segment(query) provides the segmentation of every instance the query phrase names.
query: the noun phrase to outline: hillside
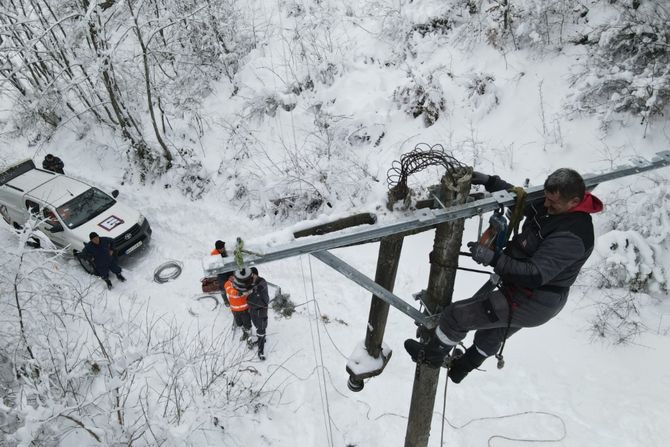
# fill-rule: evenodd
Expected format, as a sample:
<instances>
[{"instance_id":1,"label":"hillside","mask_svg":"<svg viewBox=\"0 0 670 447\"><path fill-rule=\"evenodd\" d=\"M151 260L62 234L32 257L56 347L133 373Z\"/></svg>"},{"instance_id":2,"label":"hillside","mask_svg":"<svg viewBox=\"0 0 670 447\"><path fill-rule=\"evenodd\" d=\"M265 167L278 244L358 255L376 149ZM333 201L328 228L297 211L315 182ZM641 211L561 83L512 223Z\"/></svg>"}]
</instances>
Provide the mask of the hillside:
<instances>
[{"instance_id":1,"label":"hillside","mask_svg":"<svg viewBox=\"0 0 670 447\"><path fill-rule=\"evenodd\" d=\"M25 248L26 236L2 223L0 265L0 395L0 445L161 445L165 446L250 445L402 446L415 368L401 344L416 333L414 323L399 312L390 313L384 342L395 352L383 375L369 380L359 395L347 390L346 360L365 337L370 294L315 259L304 256L258 266L262 275L298 305L289 319L271 310L265 363L238 341L229 311L207 299L198 301L202 264L217 239L250 244L288 239L295 228L360 212L375 212L392 221L396 215L386 212L387 172L404 152L437 145L477 171L498 174L512 183L538 185L559 166L587 173L611 169L633 157L649 158L670 146L668 7L652 1L394 1L106 2L86 7L68 0L45 21L34 20L49 2L37 0L0 5L0 37L0 62L0 168L27 157L39 163L48 152L63 158L66 173L109 191L119 188L119 198L145 215L154 229L151 245L122 264L128 281L109 290L66 255ZM460 385L449 384L444 445L520 445L530 440L564 446L662 446L670 435L664 416L670 413L669 306L667 291L670 263L668 169L596 187L607 209L596 217L596 250L571 292L567 307L548 324L516 334L505 349L507 366L498 372L491 360ZM427 285L433 231L406 238L394 293L407 300ZM366 275L374 277L378 243L333 251ZM184 271L174 282L154 283L154 269L167 260L181 261ZM453 297L465 298L479 288L483 276L466 272L459 273ZM442 373L429 445L440 445L443 380ZM418 195L442 176L435 168L411 178ZM110 92L119 92L130 127L125 128L111 107ZM463 244L477 237L476 218L466 222ZM73 73L64 70L55 42L61 42ZM113 65L116 87L108 90L105 75ZM29 71L41 56L50 69ZM94 37L106 44L91 51Z\"/></svg>"}]
</instances>

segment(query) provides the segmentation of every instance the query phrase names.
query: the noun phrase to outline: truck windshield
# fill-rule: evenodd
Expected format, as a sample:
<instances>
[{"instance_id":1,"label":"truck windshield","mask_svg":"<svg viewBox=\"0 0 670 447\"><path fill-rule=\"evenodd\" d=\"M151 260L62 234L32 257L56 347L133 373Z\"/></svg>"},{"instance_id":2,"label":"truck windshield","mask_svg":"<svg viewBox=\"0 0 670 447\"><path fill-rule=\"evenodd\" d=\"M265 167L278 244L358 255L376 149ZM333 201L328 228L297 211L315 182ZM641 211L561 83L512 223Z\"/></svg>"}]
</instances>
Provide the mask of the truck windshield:
<instances>
[{"instance_id":1,"label":"truck windshield","mask_svg":"<svg viewBox=\"0 0 670 447\"><path fill-rule=\"evenodd\" d=\"M68 228L75 228L92 219L106 210L115 204L115 200L103 192L96 188L91 188L80 195L60 206L56 210L62 220Z\"/></svg>"}]
</instances>

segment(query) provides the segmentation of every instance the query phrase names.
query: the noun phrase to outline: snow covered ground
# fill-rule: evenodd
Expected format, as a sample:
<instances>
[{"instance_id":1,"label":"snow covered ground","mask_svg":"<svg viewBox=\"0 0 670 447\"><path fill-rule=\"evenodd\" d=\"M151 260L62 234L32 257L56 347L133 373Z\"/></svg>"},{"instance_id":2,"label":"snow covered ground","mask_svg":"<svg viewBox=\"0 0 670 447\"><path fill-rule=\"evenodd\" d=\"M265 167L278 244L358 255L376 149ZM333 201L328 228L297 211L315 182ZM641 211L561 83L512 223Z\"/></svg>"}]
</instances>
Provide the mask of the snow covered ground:
<instances>
[{"instance_id":1,"label":"snow covered ground","mask_svg":"<svg viewBox=\"0 0 670 447\"><path fill-rule=\"evenodd\" d=\"M380 208L385 192L384 176L392 161L419 143L441 144L461 160L484 172L497 174L518 185L527 178L539 185L548 173L564 165L586 173L611 168L633 156L648 157L668 147L670 127L666 118L645 128L629 117L603 131L596 117L568 115L564 110L573 71L584 54L582 47L566 46L561 52L542 54L523 50L504 54L483 44L449 45L432 35L418 41L411 71L438 74L447 98L447 111L431 128L399 111L390 99L396 86L406 77L407 66L388 67L369 60L370 54L390 55L385 17L363 14L364 5L351 4L352 15L342 15L331 33L338 46L342 71L330 86L315 93L331 114L354 117L369 128L379 125L386 133L379 147L358 148L349 155L381 182L361 181L364 198L354 197L356 174L342 180L342 191L315 221ZM444 446L523 445L552 441L559 446L666 446L670 433L667 417L670 412L670 301L662 290L636 295L643 327L640 335L624 346L594 336L590 328L600 302L621 289L598 289L592 277L584 274L573 288L566 308L551 323L515 334L505 349L506 367L497 371L493 359L459 385L449 384L445 415ZM415 366L401 345L415 333L414 323L401 313L391 310L384 341L395 353L381 376L368 380L362 393L347 390L346 360L364 338L370 295L314 258L303 256L258 266L262 277L279 286L299 306L289 319L270 312L266 359L263 363L237 341L238 335L228 337L227 349L240 351L244 358L238 366L240 384L264 391L258 405L241 405L225 415L193 410L183 423L162 428L172 435L166 445L391 446L403 445ZM256 197L271 199L275 185L270 168L286 158L285 145L297 128L313 119L304 103L261 123L249 122L266 153L235 165L220 144L229 136L223 124L244 106L235 102L264 85L273 92L278 79L260 65L287 74L291 68L280 63L294 18L280 17L269 8L262 20L277 25L278 38L250 56L238 99L230 99L231 84L221 81L203 113L212 125L203 142L204 159L215 184L201 200L191 201L174 189L160 184L122 183L124 162L110 149L123 143L103 130L81 138L64 128L50 141L31 146L25 140L0 138L0 152L5 163L33 156L37 162L49 151L64 158L66 172L108 190L120 189L120 199L144 213L154 229L150 246L124 264L127 280L107 293L102 282L86 276L72 260L60 260L67 272L93 285L94 291L122 308L145 305L152 315L207 332L227 334L233 318L223 306L212 310L210 301L195 301L203 274L201 262L219 238L232 244L239 235L249 244L271 238L284 239L295 222L277 222L270 216L257 217L263 204L234 201L234 184L225 176L235 170L258 179ZM406 299L427 286L433 231L406 238L394 293ZM378 244L333 251L368 276L374 277ZM599 237L612 229L608 199L643 181L633 180L595 189L607 208L596 220ZM493 93L478 99L468 95L466 87L475 73L485 73L495 79ZM180 278L164 284L153 283L154 268L170 259L184 263ZM439 1L418 1L401 7L397 17L428 17L440 8ZM466 298L484 282L481 275L463 272L458 275L454 298ZM664 191L645 207L658 209L665 220L657 246L663 247L668 233L668 194ZM442 372L429 445L440 446L442 395L445 378ZM62 446L99 445L80 431L63 437ZM642 176L650 184L667 185L668 169ZM4 247L16 247L20 239L3 226L0 235ZM476 221L467 221L464 242L476 238ZM670 254L656 252L657 263L669 266ZM308 142L291 142L297 150ZM437 182L425 176L424 185ZM219 417L223 430L212 421Z\"/></svg>"}]
</instances>

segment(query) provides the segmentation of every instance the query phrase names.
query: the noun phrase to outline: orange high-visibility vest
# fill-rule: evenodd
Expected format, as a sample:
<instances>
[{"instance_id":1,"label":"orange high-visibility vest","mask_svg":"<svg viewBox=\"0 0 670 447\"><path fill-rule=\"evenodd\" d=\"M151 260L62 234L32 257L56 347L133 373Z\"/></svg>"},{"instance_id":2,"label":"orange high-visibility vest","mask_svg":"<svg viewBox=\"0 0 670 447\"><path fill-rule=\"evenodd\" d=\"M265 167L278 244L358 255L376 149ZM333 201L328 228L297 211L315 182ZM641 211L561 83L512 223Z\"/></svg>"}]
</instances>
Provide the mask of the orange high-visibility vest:
<instances>
[{"instance_id":1,"label":"orange high-visibility vest","mask_svg":"<svg viewBox=\"0 0 670 447\"><path fill-rule=\"evenodd\" d=\"M232 275L225 284L225 291L229 301L231 311L236 312L240 312L248 310L247 297L241 294L233 285Z\"/></svg>"},{"instance_id":2,"label":"orange high-visibility vest","mask_svg":"<svg viewBox=\"0 0 670 447\"><path fill-rule=\"evenodd\" d=\"M212 256L219 255L220 255L220 252L216 248L212 250L211 253Z\"/></svg>"}]
</instances>

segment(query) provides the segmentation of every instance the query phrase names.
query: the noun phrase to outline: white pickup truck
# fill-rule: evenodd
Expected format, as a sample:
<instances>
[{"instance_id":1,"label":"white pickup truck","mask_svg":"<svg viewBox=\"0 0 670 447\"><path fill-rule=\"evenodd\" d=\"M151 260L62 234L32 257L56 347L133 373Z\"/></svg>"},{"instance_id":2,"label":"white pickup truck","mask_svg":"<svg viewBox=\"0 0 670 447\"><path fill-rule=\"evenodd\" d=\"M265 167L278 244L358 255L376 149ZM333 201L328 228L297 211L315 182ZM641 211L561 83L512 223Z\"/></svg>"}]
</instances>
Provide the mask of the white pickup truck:
<instances>
[{"instance_id":1,"label":"white pickup truck","mask_svg":"<svg viewBox=\"0 0 670 447\"><path fill-rule=\"evenodd\" d=\"M68 176L37 168L32 160L28 159L11 166L0 173L0 213L5 221L16 228L21 228L33 214L39 220L38 228L57 246L64 248L78 258L89 238L90 232L96 232L101 236L113 238L117 256L128 255L149 242L151 235L151 228L144 216L137 211L116 201L118 191L113 191L110 195L92 186ZM82 262L83 267L90 271L89 266Z\"/></svg>"}]
</instances>

